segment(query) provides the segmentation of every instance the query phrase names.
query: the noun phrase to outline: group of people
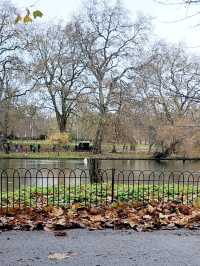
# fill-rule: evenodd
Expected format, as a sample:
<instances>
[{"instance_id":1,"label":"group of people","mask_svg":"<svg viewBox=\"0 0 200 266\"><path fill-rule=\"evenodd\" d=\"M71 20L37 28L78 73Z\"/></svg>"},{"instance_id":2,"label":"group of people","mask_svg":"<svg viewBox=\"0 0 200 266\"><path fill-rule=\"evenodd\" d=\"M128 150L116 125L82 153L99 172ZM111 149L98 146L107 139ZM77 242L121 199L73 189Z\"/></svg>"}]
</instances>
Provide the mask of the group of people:
<instances>
[{"instance_id":1,"label":"group of people","mask_svg":"<svg viewBox=\"0 0 200 266\"><path fill-rule=\"evenodd\" d=\"M30 152L35 152L33 153L37 152L40 152L41 148L41 145L39 144L30 144Z\"/></svg>"},{"instance_id":2,"label":"group of people","mask_svg":"<svg viewBox=\"0 0 200 266\"><path fill-rule=\"evenodd\" d=\"M7 154L9 154L11 152L18 152L16 153L24 152L28 152L28 148L26 145L26 147L21 144L14 144L8 141L3 142L0 146L0 151L2 151L6 153ZM41 145L39 144L30 144L29 149L30 152L40 152L41 148Z\"/></svg>"},{"instance_id":3,"label":"group of people","mask_svg":"<svg viewBox=\"0 0 200 266\"><path fill-rule=\"evenodd\" d=\"M28 146L24 144L25 145L12 143L9 141L5 141L1 143L0 144L0 151L4 152L8 154L11 152L17 152L15 153L26 152L26 153L29 152L37 153L41 152L41 144L37 143L35 143L28 145ZM50 147L46 147L48 148L43 149L43 151L48 151L57 152L63 150L66 152L70 150L70 146L66 144L67 145L63 145L63 147L61 147L55 144L54 144Z\"/></svg>"},{"instance_id":4,"label":"group of people","mask_svg":"<svg viewBox=\"0 0 200 266\"><path fill-rule=\"evenodd\" d=\"M23 146L18 144L11 144L10 142L6 141L7 142L3 142L0 146L0 150L3 151L8 154L8 153L13 152L23 152Z\"/></svg>"}]
</instances>

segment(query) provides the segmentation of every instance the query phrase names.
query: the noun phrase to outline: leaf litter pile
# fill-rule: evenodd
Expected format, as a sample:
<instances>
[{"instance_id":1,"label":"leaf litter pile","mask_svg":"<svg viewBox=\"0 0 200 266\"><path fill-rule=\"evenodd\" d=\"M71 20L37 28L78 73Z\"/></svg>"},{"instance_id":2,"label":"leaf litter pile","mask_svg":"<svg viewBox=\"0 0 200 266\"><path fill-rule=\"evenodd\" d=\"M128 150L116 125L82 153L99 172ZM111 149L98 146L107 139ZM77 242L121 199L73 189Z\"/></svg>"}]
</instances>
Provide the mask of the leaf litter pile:
<instances>
[{"instance_id":1,"label":"leaf litter pile","mask_svg":"<svg viewBox=\"0 0 200 266\"><path fill-rule=\"evenodd\" d=\"M189 206L178 204L173 202L161 203L155 201L145 205L138 203L129 203L119 202L108 205L92 206L88 207L78 204L74 204L66 208L56 207L50 206L42 208L9 209L6 213L0 212L0 231L13 230L25 230L29 231L36 230L55 231L55 235L64 236L61 231L63 230L75 228L86 228L90 230L98 230L106 228L121 229L133 229L137 231L148 231L162 229L171 229L182 228L195 229L200 228L200 210L199 206Z\"/></svg>"}]
</instances>

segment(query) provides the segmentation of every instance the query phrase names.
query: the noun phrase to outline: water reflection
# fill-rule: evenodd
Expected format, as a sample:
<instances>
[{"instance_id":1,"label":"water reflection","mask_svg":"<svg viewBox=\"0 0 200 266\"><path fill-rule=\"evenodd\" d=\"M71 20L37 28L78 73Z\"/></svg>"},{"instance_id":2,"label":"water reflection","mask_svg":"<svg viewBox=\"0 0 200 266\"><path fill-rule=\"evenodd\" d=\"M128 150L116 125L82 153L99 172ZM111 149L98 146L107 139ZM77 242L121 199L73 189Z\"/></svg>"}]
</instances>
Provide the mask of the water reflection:
<instances>
[{"instance_id":1,"label":"water reflection","mask_svg":"<svg viewBox=\"0 0 200 266\"><path fill-rule=\"evenodd\" d=\"M114 161L109 160L105 161L102 161L102 169L109 169L114 168L118 170L138 170L167 171L173 171L177 170L182 171L187 171L198 172L200 169L200 161L186 161L184 165L182 161L163 161L159 162L151 160L118 160ZM50 168L48 169L57 168L61 169L66 168L74 169L78 168L82 169L86 169L87 165L85 164L83 159L77 160L37 160L15 159L0 159L0 169L12 168L16 169L20 168L24 168L28 169L33 168L39 169L44 168Z\"/></svg>"},{"instance_id":2,"label":"water reflection","mask_svg":"<svg viewBox=\"0 0 200 266\"><path fill-rule=\"evenodd\" d=\"M103 161L102 166L102 168L114 168L120 170L137 170L141 171L145 170L160 171L168 171L166 172L175 171L189 171L196 172L200 171L200 161L187 161L184 163L181 161L160 161L160 162L152 160L127 160L129 161L123 160L119 160L114 161Z\"/></svg>"}]
</instances>

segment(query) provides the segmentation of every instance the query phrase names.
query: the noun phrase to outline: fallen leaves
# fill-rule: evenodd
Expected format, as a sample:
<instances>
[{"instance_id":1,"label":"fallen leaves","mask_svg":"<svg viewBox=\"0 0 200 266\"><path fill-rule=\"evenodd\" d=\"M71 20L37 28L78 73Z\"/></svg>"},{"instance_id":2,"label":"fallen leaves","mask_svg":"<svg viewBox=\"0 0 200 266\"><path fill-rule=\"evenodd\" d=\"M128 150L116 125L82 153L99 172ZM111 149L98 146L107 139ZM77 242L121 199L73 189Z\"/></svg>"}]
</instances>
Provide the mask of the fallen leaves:
<instances>
[{"instance_id":1,"label":"fallen leaves","mask_svg":"<svg viewBox=\"0 0 200 266\"><path fill-rule=\"evenodd\" d=\"M184 205L180 205L178 208L181 213L185 215L191 215L192 213L192 211L190 207Z\"/></svg>"},{"instance_id":2,"label":"fallen leaves","mask_svg":"<svg viewBox=\"0 0 200 266\"><path fill-rule=\"evenodd\" d=\"M49 209L49 212L50 216L54 217L58 217L63 215L64 211L62 208L58 207L52 207L52 209ZM48 212L48 209L47 210Z\"/></svg>"},{"instance_id":3,"label":"fallen leaves","mask_svg":"<svg viewBox=\"0 0 200 266\"><path fill-rule=\"evenodd\" d=\"M67 236L67 233L64 231L56 231L55 233L54 231L54 236L59 237L63 237Z\"/></svg>"},{"instance_id":4,"label":"fallen leaves","mask_svg":"<svg viewBox=\"0 0 200 266\"><path fill-rule=\"evenodd\" d=\"M74 228L87 228L90 230L100 230L106 228L122 229L123 228L133 229L139 231L146 231L162 229L188 228L193 229L200 228L200 208L178 204L171 202L165 203L155 201L143 206L141 203L125 203L121 202L108 205L95 206L87 207L80 204L75 204L65 208L49 206L49 207L15 209L10 209L5 213L0 213L0 230L42 230L55 232L55 236L64 236L66 235L63 230Z\"/></svg>"},{"instance_id":5,"label":"fallen leaves","mask_svg":"<svg viewBox=\"0 0 200 266\"><path fill-rule=\"evenodd\" d=\"M69 258L70 258L77 255L76 253L70 252L59 253L55 252L57 253L50 253L48 257L49 260L63 260Z\"/></svg>"}]
</instances>

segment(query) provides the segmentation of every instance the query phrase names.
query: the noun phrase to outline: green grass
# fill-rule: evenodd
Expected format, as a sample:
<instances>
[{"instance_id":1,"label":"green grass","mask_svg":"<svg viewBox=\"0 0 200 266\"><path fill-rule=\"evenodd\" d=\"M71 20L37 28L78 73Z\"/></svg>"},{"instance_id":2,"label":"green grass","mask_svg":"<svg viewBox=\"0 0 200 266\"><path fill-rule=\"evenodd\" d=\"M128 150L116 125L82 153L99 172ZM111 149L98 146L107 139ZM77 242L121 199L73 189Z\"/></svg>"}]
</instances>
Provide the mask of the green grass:
<instances>
[{"instance_id":1,"label":"green grass","mask_svg":"<svg viewBox=\"0 0 200 266\"><path fill-rule=\"evenodd\" d=\"M0 159L81 159L90 157L94 157L94 154L91 152L79 152L70 151L66 152L39 152L41 153L35 152L36 153L30 152L26 152L28 153L22 152L18 153L12 152L8 154L4 153L5 152L0 152ZM98 155L96 156L98 157L115 158L150 158L151 156L146 154L143 152L130 153L126 152L126 153L119 152L117 153L109 153Z\"/></svg>"},{"instance_id":2,"label":"green grass","mask_svg":"<svg viewBox=\"0 0 200 266\"><path fill-rule=\"evenodd\" d=\"M74 159L80 159L90 156L88 155L92 153L84 152L48 152L32 153L30 152L26 153L22 152L24 153L11 153L7 154L3 153L0 153L0 159Z\"/></svg>"},{"instance_id":3,"label":"green grass","mask_svg":"<svg viewBox=\"0 0 200 266\"><path fill-rule=\"evenodd\" d=\"M45 187L28 187L22 188L14 192L3 192L0 198L0 204L2 203L3 206L19 206L19 202L24 205L35 207L39 205L50 205L54 204L56 205L65 206L71 203L77 202L86 204L89 203L101 203L106 201L110 202L112 197L112 187L111 183L96 183L94 184L87 184L67 187L63 185L52 187L48 187L48 189ZM179 201L183 200L183 203L192 203L197 197L197 187L178 185L166 185L162 186L156 185L141 185L129 186L126 184L119 184L114 186L114 201L127 201L131 200L136 201L146 201L155 199L168 201L173 200Z\"/></svg>"},{"instance_id":4,"label":"green grass","mask_svg":"<svg viewBox=\"0 0 200 266\"><path fill-rule=\"evenodd\" d=\"M48 140L11 140L10 142L14 144L28 145L33 144L47 145L51 145L53 144L49 141L51 140L46 139Z\"/></svg>"}]
</instances>

